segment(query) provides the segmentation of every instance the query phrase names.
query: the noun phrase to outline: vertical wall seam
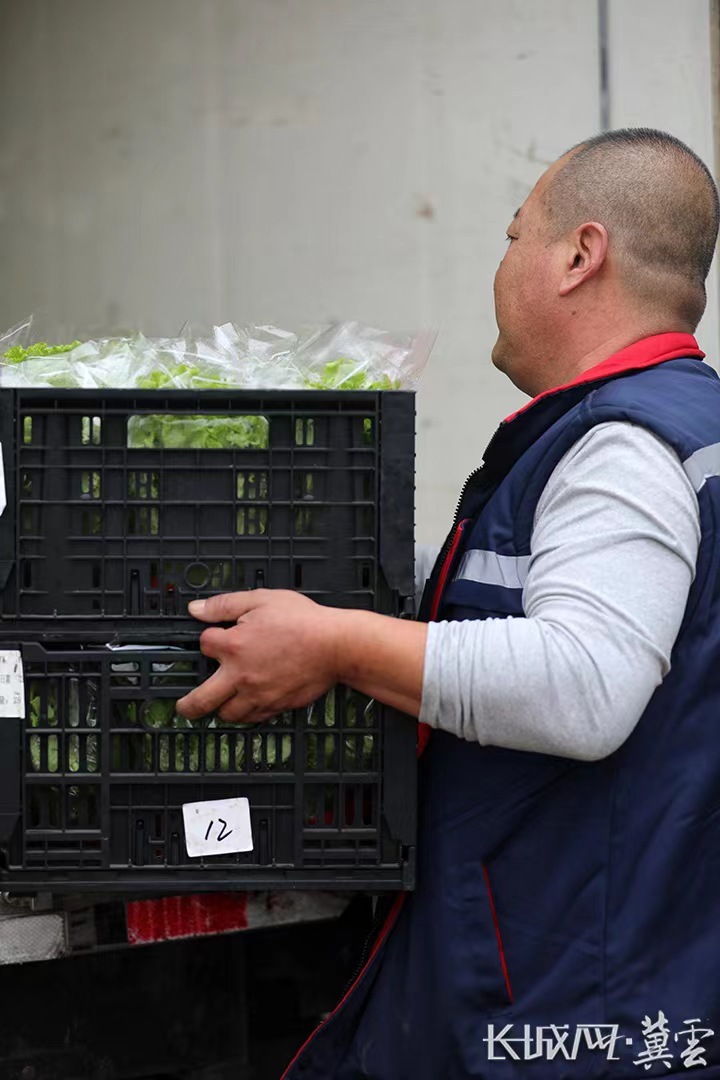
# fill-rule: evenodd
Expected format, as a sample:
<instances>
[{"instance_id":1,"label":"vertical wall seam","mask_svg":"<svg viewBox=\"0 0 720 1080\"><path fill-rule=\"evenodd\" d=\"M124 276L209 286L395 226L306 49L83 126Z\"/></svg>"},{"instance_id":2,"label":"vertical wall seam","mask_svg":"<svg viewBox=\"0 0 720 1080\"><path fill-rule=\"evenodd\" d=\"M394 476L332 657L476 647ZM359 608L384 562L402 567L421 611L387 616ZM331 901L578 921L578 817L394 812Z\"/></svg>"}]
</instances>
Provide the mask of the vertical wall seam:
<instances>
[{"instance_id":1,"label":"vertical wall seam","mask_svg":"<svg viewBox=\"0 0 720 1080\"><path fill-rule=\"evenodd\" d=\"M709 10L711 98L711 108L713 143L713 169L716 180L720 179L720 0L710 0Z\"/></svg>"},{"instance_id":2,"label":"vertical wall seam","mask_svg":"<svg viewBox=\"0 0 720 1080\"><path fill-rule=\"evenodd\" d=\"M604 132L610 130L611 124L611 106L609 72L609 0L598 0L598 49L599 71L599 112L600 130Z\"/></svg>"},{"instance_id":3,"label":"vertical wall seam","mask_svg":"<svg viewBox=\"0 0 720 1080\"><path fill-rule=\"evenodd\" d=\"M720 178L720 0L710 0L709 7L710 70L711 116L713 157L712 170L717 183ZM715 251L715 262L717 266L720 255L720 241L717 241ZM719 350L716 355L720 358L720 342L716 339L715 347ZM716 279L716 294L720 287L720 274ZM717 359L712 365L717 365Z\"/></svg>"}]
</instances>

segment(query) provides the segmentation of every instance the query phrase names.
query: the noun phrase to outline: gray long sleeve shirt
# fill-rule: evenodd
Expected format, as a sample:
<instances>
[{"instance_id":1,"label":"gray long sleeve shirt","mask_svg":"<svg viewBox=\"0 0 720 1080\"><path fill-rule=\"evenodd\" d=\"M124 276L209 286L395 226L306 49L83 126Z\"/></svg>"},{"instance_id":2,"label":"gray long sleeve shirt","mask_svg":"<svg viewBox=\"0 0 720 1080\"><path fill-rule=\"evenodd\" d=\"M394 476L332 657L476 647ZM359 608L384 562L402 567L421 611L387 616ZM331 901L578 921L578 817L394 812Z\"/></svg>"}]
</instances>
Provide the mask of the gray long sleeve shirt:
<instances>
[{"instance_id":1,"label":"gray long sleeve shirt","mask_svg":"<svg viewBox=\"0 0 720 1080\"><path fill-rule=\"evenodd\" d=\"M647 430L622 421L598 425L574 445L555 468L536 508L528 575L523 590L523 618L431 623L425 654L420 720L470 741L585 760L597 760L617 749L633 730L655 690L669 670L671 652L680 626L695 570L700 534L698 500L675 452Z\"/></svg>"}]
</instances>

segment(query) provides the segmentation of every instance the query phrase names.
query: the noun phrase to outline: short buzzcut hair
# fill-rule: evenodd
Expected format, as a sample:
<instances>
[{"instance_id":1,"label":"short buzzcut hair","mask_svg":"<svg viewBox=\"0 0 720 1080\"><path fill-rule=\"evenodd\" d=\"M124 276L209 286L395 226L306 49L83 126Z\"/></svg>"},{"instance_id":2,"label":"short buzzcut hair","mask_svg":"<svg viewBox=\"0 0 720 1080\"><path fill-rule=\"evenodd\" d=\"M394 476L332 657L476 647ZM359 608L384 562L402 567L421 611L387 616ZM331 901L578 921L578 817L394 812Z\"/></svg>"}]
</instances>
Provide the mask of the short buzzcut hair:
<instances>
[{"instance_id":1,"label":"short buzzcut hair","mask_svg":"<svg viewBox=\"0 0 720 1080\"><path fill-rule=\"evenodd\" d=\"M597 221L607 228L611 252L627 289L642 303L670 311L695 327L701 318L706 302L705 283L713 258L718 232L720 205L716 184L707 166L686 144L668 133L648 128L632 128L609 131L595 136L573 147L566 162L552 179L545 194L547 219L552 235L559 238L586 221Z\"/></svg>"}]
</instances>

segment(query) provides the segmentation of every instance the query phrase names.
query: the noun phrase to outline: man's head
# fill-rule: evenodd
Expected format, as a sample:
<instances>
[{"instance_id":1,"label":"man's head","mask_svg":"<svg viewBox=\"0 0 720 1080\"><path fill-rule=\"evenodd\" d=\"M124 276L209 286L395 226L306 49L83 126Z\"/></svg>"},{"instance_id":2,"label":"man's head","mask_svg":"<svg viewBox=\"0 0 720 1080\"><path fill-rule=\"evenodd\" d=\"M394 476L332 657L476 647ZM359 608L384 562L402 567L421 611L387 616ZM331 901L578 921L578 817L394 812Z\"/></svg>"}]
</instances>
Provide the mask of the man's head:
<instances>
[{"instance_id":1,"label":"man's head","mask_svg":"<svg viewBox=\"0 0 720 1080\"><path fill-rule=\"evenodd\" d=\"M495 300L499 334L492 361L521 388L532 394L573 377L599 359L606 343L607 353L648 334L672 330L695 330L706 303L705 284L717 239L719 211L717 188L706 166L687 146L668 134L647 129L626 129L599 135L571 149L545 172L508 227L509 247L495 277Z\"/></svg>"}]
</instances>

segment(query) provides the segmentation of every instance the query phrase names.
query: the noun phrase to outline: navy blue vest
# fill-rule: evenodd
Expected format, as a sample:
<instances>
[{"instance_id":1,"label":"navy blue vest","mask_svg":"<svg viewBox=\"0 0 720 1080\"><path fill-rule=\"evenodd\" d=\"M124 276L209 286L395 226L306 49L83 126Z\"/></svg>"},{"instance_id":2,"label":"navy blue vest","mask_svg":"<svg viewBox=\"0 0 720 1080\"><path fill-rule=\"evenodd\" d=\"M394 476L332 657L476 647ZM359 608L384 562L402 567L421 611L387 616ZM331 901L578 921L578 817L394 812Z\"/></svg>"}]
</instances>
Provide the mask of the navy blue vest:
<instances>
[{"instance_id":1,"label":"navy blue vest","mask_svg":"<svg viewBox=\"0 0 720 1080\"><path fill-rule=\"evenodd\" d=\"M426 618L439 581L444 583L437 618L459 619L522 615L522 594L536 504L554 468L572 445L597 423L621 420L643 425L676 450L698 494L702 533L697 570L668 675L656 692L633 733L615 753L595 763L471 744L436 730L421 761L421 818L417 892L399 902L373 957L353 989L290 1067L287 1080L508 1080L687 1075L682 1052L690 1043L688 1020L716 1033L704 1038L704 1078L720 1078L720 379L697 359L679 359L593 383L580 384L540 399L498 430L462 498L451 564L437 565L423 604ZM660 1059L645 1071L643 1019L658 1020L661 1010L667 1022L670 1069ZM568 1025L553 1061L541 1040L548 1025ZM596 1044L617 1034L609 1049Z\"/></svg>"}]
</instances>

